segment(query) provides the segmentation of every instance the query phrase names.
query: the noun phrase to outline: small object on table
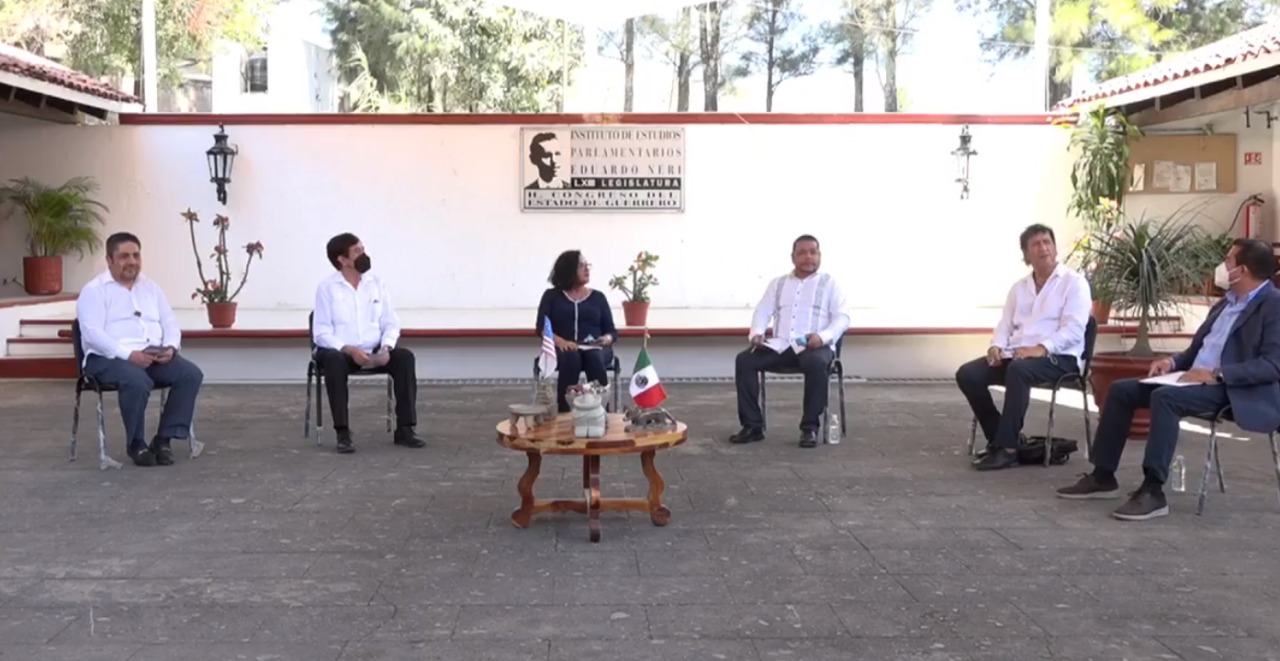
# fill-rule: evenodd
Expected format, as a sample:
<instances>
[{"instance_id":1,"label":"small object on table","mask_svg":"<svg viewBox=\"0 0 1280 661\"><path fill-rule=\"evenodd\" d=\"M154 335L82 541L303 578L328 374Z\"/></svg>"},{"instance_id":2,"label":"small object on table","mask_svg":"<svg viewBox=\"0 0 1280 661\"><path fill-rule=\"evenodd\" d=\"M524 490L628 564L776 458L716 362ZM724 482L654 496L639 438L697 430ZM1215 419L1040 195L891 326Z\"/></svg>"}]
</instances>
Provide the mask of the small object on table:
<instances>
[{"instance_id":1,"label":"small object on table","mask_svg":"<svg viewBox=\"0 0 1280 661\"><path fill-rule=\"evenodd\" d=\"M594 383L584 385L572 386L569 391L572 397L571 407L572 411L575 437L582 438L598 438L605 435L607 423L606 411L604 406L605 396L610 387Z\"/></svg>"},{"instance_id":2,"label":"small object on table","mask_svg":"<svg viewBox=\"0 0 1280 661\"><path fill-rule=\"evenodd\" d=\"M664 526L670 522L671 512L661 501L666 486L654 463L657 451L680 445L687 439L687 425L677 422L670 430L626 430L627 423L622 414L608 414L606 418L606 433L600 438L580 438L575 435L573 413L559 414L552 422L521 433L509 419L497 424L497 441L501 446L526 453L529 465L516 486L522 505L511 514L511 522L518 528L527 528L536 514L571 511L589 515L589 541L598 542L601 536L600 511L630 511L649 512L653 525ZM543 455L580 455L583 460L583 499L563 500L536 500L532 489L539 475ZM603 498L601 494L600 456L640 453L642 470L649 483L647 498Z\"/></svg>"}]
</instances>

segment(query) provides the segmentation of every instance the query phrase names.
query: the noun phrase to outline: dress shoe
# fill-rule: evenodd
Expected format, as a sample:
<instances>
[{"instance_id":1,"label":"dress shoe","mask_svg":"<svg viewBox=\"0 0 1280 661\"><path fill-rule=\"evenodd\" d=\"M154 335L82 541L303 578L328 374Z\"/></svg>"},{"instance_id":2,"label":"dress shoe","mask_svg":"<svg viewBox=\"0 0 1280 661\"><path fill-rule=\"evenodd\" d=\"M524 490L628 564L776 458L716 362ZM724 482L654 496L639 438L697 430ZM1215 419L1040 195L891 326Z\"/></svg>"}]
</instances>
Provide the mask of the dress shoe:
<instances>
[{"instance_id":1,"label":"dress shoe","mask_svg":"<svg viewBox=\"0 0 1280 661\"><path fill-rule=\"evenodd\" d=\"M395 431L393 440L394 444L412 448L425 448L426 442L415 434L413 427L401 427Z\"/></svg>"},{"instance_id":2,"label":"dress shoe","mask_svg":"<svg viewBox=\"0 0 1280 661\"><path fill-rule=\"evenodd\" d=\"M170 445L170 439L163 438L156 436L148 447L149 451L155 456L155 461L157 465L164 466L173 465L174 461L173 454Z\"/></svg>"},{"instance_id":3,"label":"dress shoe","mask_svg":"<svg viewBox=\"0 0 1280 661\"><path fill-rule=\"evenodd\" d=\"M1014 467L1018 465L1017 452L1002 448L990 453L974 465L977 470L982 471L998 470Z\"/></svg>"},{"instance_id":4,"label":"dress shoe","mask_svg":"<svg viewBox=\"0 0 1280 661\"><path fill-rule=\"evenodd\" d=\"M807 430L802 430L799 445L802 448L815 448L818 444L818 434L816 430L806 429Z\"/></svg>"},{"instance_id":5,"label":"dress shoe","mask_svg":"<svg viewBox=\"0 0 1280 661\"><path fill-rule=\"evenodd\" d=\"M765 438L763 430L757 427L743 427L739 432L730 436L729 441L734 444L743 444L761 441Z\"/></svg>"},{"instance_id":6,"label":"dress shoe","mask_svg":"<svg viewBox=\"0 0 1280 661\"><path fill-rule=\"evenodd\" d=\"M336 445L336 451L339 453L352 453L356 450L353 446L353 439L349 429L345 429L336 431L337 442Z\"/></svg>"},{"instance_id":7,"label":"dress shoe","mask_svg":"<svg viewBox=\"0 0 1280 661\"><path fill-rule=\"evenodd\" d=\"M151 467L156 465L156 459L152 451L145 446L134 446L127 451L128 455L132 460L135 465L143 467Z\"/></svg>"}]
</instances>

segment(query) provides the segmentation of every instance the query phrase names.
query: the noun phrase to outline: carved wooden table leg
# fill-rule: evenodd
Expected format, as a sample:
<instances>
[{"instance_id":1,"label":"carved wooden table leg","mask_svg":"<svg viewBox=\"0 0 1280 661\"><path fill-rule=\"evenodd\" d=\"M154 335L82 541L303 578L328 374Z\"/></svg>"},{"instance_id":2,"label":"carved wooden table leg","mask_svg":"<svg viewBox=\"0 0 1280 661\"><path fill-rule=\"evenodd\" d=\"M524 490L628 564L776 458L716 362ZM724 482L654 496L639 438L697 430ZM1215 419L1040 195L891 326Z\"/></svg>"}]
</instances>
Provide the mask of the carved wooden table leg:
<instances>
[{"instance_id":1,"label":"carved wooden table leg","mask_svg":"<svg viewBox=\"0 0 1280 661\"><path fill-rule=\"evenodd\" d=\"M541 454L536 452L527 452L528 467L518 482L517 489L521 499L521 506L511 514L512 524L519 528L526 528L530 525L534 512L535 500L533 492L534 483L539 475L542 458Z\"/></svg>"},{"instance_id":2,"label":"carved wooden table leg","mask_svg":"<svg viewBox=\"0 0 1280 661\"><path fill-rule=\"evenodd\" d=\"M665 488L665 483L655 465L656 451L649 451L641 453L642 470L648 481L650 486L648 494L649 509L652 523L657 526L665 526L669 523L671 514L670 510L662 504L662 498Z\"/></svg>"},{"instance_id":3,"label":"carved wooden table leg","mask_svg":"<svg viewBox=\"0 0 1280 661\"><path fill-rule=\"evenodd\" d=\"M584 466L586 485L586 496L589 521L589 541L595 543L600 541L602 530L600 518L602 503L602 494L600 476L600 456L596 455L584 456Z\"/></svg>"}]
</instances>

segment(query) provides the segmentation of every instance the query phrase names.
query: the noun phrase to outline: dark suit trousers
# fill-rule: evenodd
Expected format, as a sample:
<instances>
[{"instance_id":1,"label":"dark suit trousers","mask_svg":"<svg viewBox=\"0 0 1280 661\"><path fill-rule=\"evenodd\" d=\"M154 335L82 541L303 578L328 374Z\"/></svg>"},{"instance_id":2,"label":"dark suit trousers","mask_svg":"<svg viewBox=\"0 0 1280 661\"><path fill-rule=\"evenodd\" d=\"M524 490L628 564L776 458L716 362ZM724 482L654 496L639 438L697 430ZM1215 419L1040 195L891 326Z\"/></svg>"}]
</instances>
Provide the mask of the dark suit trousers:
<instances>
[{"instance_id":1,"label":"dark suit trousers","mask_svg":"<svg viewBox=\"0 0 1280 661\"><path fill-rule=\"evenodd\" d=\"M1018 446L1025 418L1030 402L1030 392L1033 387L1052 383L1066 374L1079 372L1075 356L1059 354L1052 357L1032 358L1016 360L1006 359L994 367L989 365L984 357L966 363L957 370L956 381L967 400L989 444L1012 449ZM990 385L1004 385L1005 391L1002 412L996 408L989 389Z\"/></svg>"},{"instance_id":2,"label":"dark suit trousers","mask_svg":"<svg viewBox=\"0 0 1280 661\"><path fill-rule=\"evenodd\" d=\"M167 364L154 363L145 369L125 360L91 354L87 357L85 373L104 385L116 387L122 418L130 449L145 445L145 421L147 404L152 390L157 387L168 387L169 391L157 430L157 437L184 439L189 437L196 399L203 381L203 372L194 364L177 353Z\"/></svg>"},{"instance_id":3,"label":"dark suit trousers","mask_svg":"<svg viewBox=\"0 0 1280 661\"><path fill-rule=\"evenodd\" d=\"M818 431L820 418L828 403L829 367L834 357L834 350L826 345L816 349L806 349L797 355L791 347L779 354L764 344L754 349L746 349L737 355L735 366L735 380L738 398L738 413L740 426L759 429L764 423L759 401L760 392L759 375L761 370L767 371L779 369L799 369L804 376L803 411L800 424L801 431Z\"/></svg>"},{"instance_id":4,"label":"dark suit trousers","mask_svg":"<svg viewBox=\"0 0 1280 661\"><path fill-rule=\"evenodd\" d=\"M350 374L360 372L360 368L351 357L340 351L319 347L316 354L316 360L322 371L329 399L335 429L348 429L348 378ZM390 359L386 368L393 382L397 427L414 427L416 423L416 358L410 350L402 347L394 347L390 353Z\"/></svg>"},{"instance_id":5,"label":"dark suit trousers","mask_svg":"<svg viewBox=\"0 0 1280 661\"><path fill-rule=\"evenodd\" d=\"M1114 473L1117 468L1128 438L1129 429L1136 409L1150 408L1150 425L1143 463L1144 477L1161 485L1167 482L1169 468L1175 452L1181 419L1189 415L1214 414L1229 402L1224 385L1171 386L1156 386L1140 383L1139 379L1125 379L1114 382L1109 390L1095 439L1090 461L1098 468Z\"/></svg>"}]
</instances>

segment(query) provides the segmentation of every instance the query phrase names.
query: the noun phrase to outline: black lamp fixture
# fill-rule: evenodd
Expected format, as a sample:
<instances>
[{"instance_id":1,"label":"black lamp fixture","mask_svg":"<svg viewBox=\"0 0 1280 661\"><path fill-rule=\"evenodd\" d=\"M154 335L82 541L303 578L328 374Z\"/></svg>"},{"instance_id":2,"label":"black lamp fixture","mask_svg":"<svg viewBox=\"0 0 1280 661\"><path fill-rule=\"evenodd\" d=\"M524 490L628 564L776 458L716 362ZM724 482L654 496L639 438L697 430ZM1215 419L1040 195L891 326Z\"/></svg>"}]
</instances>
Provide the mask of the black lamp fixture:
<instances>
[{"instance_id":1,"label":"black lamp fixture","mask_svg":"<svg viewBox=\"0 0 1280 661\"><path fill-rule=\"evenodd\" d=\"M206 151L211 183L215 183L218 201L225 206L227 197L226 187L231 181L231 174L235 158L238 152L238 148L227 144L228 137L223 126L220 123L218 132L214 134L215 144Z\"/></svg>"},{"instance_id":2,"label":"black lamp fixture","mask_svg":"<svg viewBox=\"0 0 1280 661\"><path fill-rule=\"evenodd\" d=\"M955 182L961 184L961 200L969 198L969 160L971 156L977 155L976 151L971 148L972 137L969 132L969 128L967 125L962 128L959 147L950 153L955 157L957 176Z\"/></svg>"}]
</instances>

